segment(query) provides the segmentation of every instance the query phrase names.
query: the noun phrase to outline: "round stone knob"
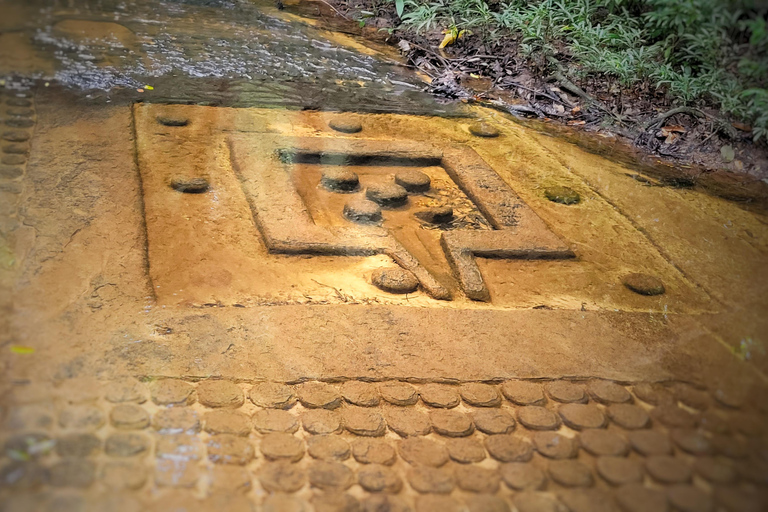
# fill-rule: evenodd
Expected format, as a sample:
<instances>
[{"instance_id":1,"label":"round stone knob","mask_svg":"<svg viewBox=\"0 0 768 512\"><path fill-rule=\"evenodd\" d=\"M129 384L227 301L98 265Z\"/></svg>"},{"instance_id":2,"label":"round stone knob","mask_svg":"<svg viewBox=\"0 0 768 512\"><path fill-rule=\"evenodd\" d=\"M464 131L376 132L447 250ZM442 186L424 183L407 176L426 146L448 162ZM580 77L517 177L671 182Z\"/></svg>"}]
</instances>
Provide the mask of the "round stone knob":
<instances>
[{"instance_id":1,"label":"round stone knob","mask_svg":"<svg viewBox=\"0 0 768 512\"><path fill-rule=\"evenodd\" d=\"M200 177L174 177L171 181L170 186L177 191L185 193L197 194L206 192L210 186L209 182L206 178Z\"/></svg>"},{"instance_id":2,"label":"round stone knob","mask_svg":"<svg viewBox=\"0 0 768 512\"><path fill-rule=\"evenodd\" d=\"M381 221L382 217L381 208L377 203L363 198L357 198L350 201L344 206L343 213L344 217L353 222L360 223L375 223Z\"/></svg>"},{"instance_id":3,"label":"round stone knob","mask_svg":"<svg viewBox=\"0 0 768 512\"><path fill-rule=\"evenodd\" d=\"M413 170L405 170L407 171L400 172L395 175L395 183L403 187L407 191L411 193L419 193L428 191L431 184L431 180L429 176L421 171Z\"/></svg>"},{"instance_id":4,"label":"round stone knob","mask_svg":"<svg viewBox=\"0 0 768 512\"><path fill-rule=\"evenodd\" d=\"M389 183L385 184L376 184L367 188L366 193L366 197L380 205L386 207L393 207L400 206L406 203L408 196L406 189L399 185L394 183Z\"/></svg>"},{"instance_id":5,"label":"round stone knob","mask_svg":"<svg viewBox=\"0 0 768 512\"><path fill-rule=\"evenodd\" d=\"M419 282L413 273L407 270L398 267L396 268L381 268L374 271L372 277L373 284L383 291L400 294L411 293L417 290Z\"/></svg>"},{"instance_id":6,"label":"round stone knob","mask_svg":"<svg viewBox=\"0 0 768 512\"><path fill-rule=\"evenodd\" d=\"M356 190L359 185L359 178L357 174L350 170L345 168L331 168L323 171L321 179L321 184L326 188L332 191L341 192L348 192Z\"/></svg>"}]
</instances>

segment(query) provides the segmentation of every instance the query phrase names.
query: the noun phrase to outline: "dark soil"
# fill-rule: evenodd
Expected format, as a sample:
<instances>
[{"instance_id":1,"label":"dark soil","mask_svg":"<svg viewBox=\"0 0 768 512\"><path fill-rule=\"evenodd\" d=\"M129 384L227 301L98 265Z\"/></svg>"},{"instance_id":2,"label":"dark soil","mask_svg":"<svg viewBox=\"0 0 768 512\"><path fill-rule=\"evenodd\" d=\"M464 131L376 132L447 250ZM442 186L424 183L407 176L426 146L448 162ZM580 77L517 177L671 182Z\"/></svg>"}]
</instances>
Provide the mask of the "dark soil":
<instances>
[{"instance_id":1,"label":"dark soil","mask_svg":"<svg viewBox=\"0 0 768 512\"><path fill-rule=\"evenodd\" d=\"M691 109L671 115L676 107L664 91L644 82L627 89L608 77L593 77L576 84L554 75L548 63L525 58L518 50L517 42L510 37L489 45L476 35L463 36L453 45L439 50L443 35L440 29L418 34L413 31L395 29L400 24L393 5L377 2L374 10L372 0L315 0L288 5L286 9L308 16L321 18L326 26L397 47L407 63L429 77L428 89L435 95L446 100L482 104L517 116L546 123L545 130L564 134L560 126L569 128L565 132L593 133L598 137L579 137L578 143L588 149L605 150L605 139L609 138L625 148L629 146L637 160L654 168L650 173L675 186L692 186L700 182L720 195L733 200L763 202L768 196L768 147L753 143L749 127L722 117L716 109L700 110ZM374 11L378 16L366 18L364 26L360 26L361 11Z\"/></svg>"}]
</instances>

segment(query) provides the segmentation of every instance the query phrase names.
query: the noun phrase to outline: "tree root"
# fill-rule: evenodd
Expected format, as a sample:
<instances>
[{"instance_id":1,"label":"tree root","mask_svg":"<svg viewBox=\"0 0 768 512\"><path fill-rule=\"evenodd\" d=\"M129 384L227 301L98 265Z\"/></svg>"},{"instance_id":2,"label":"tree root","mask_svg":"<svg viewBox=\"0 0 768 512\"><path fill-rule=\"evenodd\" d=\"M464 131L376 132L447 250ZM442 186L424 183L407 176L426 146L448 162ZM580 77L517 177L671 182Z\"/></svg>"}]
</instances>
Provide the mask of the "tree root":
<instances>
[{"instance_id":1,"label":"tree root","mask_svg":"<svg viewBox=\"0 0 768 512\"><path fill-rule=\"evenodd\" d=\"M661 124L667 119L678 114L683 114L700 119L702 118L711 119L715 127L715 132L720 131L724 132L729 138L734 139L738 136L735 128L725 119L721 117L711 115L699 109L691 107L681 106L672 109L650 120L642 125L643 132L653 129Z\"/></svg>"}]
</instances>

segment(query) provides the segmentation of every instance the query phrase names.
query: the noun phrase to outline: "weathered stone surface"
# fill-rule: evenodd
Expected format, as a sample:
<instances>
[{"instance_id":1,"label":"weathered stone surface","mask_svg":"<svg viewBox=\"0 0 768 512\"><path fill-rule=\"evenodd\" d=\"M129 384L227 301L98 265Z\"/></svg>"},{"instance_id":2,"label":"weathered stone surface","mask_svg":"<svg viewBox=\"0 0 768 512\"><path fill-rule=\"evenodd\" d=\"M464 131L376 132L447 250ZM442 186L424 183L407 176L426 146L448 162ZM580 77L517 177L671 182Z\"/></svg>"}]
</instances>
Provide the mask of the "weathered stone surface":
<instances>
[{"instance_id":1,"label":"weathered stone surface","mask_svg":"<svg viewBox=\"0 0 768 512\"><path fill-rule=\"evenodd\" d=\"M162 459L157 461L155 468L155 484L160 487L194 488L201 475L199 466L195 462L186 460Z\"/></svg>"},{"instance_id":2,"label":"weathered stone surface","mask_svg":"<svg viewBox=\"0 0 768 512\"><path fill-rule=\"evenodd\" d=\"M518 380L510 380L501 385L501 391L507 399L517 405L525 406L528 405L536 405L538 406L546 404L546 398L543 387L540 383Z\"/></svg>"},{"instance_id":3,"label":"weathered stone surface","mask_svg":"<svg viewBox=\"0 0 768 512\"><path fill-rule=\"evenodd\" d=\"M556 430L560 425L560 421L557 415L551 411L541 406L523 406L517 410L517 420L525 427L532 430Z\"/></svg>"},{"instance_id":4,"label":"weathered stone surface","mask_svg":"<svg viewBox=\"0 0 768 512\"><path fill-rule=\"evenodd\" d=\"M19 460L26 460L32 458L39 458L48 455L55 448L56 441L50 439L47 434L37 433L25 433L12 436L5 441L4 446L5 454L14 459Z\"/></svg>"},{"instance_id":5,"label":"weathered stone surface","mask_svg":"<svg viewBox=\"0 0 768 512\"><path fill-rule=\"evenodd\" d=\"M153 427L160 432L165 434L196 433L200 431L200 422L199 417L196 411L187 407L172 407L162 410L156 413L152 420Z\"/></svg>"},{"instance_id":6,"label":"weathered stone surface","mask_svg":"<svg viewBox=\"0 0 768 512\"><path fill-rule=\"evenodd\" d=\"M673 384L669 388L674 397L680 402L692 408L699 410L705 410L711 405L711 399L709 393L703 390L696 388L690 384L678 382Z\"/></svg>"},{"instance_id":7,"label":"weathered stone surface","mask_svg":"<svg viewBox=\"0 0 768 512\"><path fill-rule=\"evenodd\" d=\"M716 434L728 434L731 430L727 416L720 411L713 408L701 413L700 422L700 427L704 430Z\"/></svg>"},{"instance_id":8,"label":"weathered stone surface","mask_svg":"<svg viewBox=\"0 0 768 512\"><path fill-rule=\"evenodd\" d=\"M649 475L659 482L665 484L685 483L691 480L691 470L687 464L682 460L671 456L651 456L646 459L645 466Z\"/></svg>"},{"instance_id":9,"label":"weathered stone surface","mask_svg":"<svg viewBox=\"0 0 768 512\"><path fill-rule=\"evenodd\" d=\"M345 204L342 212L345 218L353 222L364 224L370 224L379 223L382 219L382 211L380 206L376 203L370 200L358 197L353 197Z\"/></svg>"},{"instance_id":10,"label":"weathered stone surface","mask_svg":"<svg viewBox=\"0 0 768 512\"><path fill-rule=\"evenodd\" d=\"M405 382L397 381L390 381L379 384L379 391L383 399L390 404L398 406L406 406L415 404L418 401L419 395L415 387Z\"/></svg>"},{"instance_id":11,"label":"weathered stone surface","mask_svg":"<svg viewBox=\"0 0 768 512\"><path fill-rule=\"evenodd\" d=\"M297 392L298 398L304 407L311 408L336 409L341 405L342 399L336 388L326 383L312 381L304 383L298 386Z\"/></svg>"},{"instance_id":12,"label":"weathered stone surface","mask_svg":"<svg viewBox=\"0 0 768 512\"><path fill-rule=\"evenodd\" d=\"M430 439L416 437L401 440L399 444L399 454L405 461L413 465L421 465L435 467L439 467L448 462L449 458L448 452L444 445Z\"/></svg>"},{"instance_id":13,"label":"weathered stone surface","mask_svg":"<svg viewBox=\"0 0 768 512\"><path fill-rule=\"evenodd\" d=\"M459 388L459 393L464 402L475 407L498 407L501 403L501 395L495 386L481 383L464 383Z\"/></svg>"},{"instance_id":14,"label":"weathered stone surface","mask_svg":"<svg viewBox=\"0 0 768 512\"><path fill-rule=\"evenodd\" d=\"M596 469L598 474L607 482L612 485L617 486L633 483L642 482L644 474L643 466L638 460L624 457L599 457L596 462Z\"/></svg>"},{"instance_id":15,"label":"weathered stone surface","mask_svg":"<svg viewBox=\"0 0 768 512\"><path fill-rule=\"evenodd\" d=\"M103 444L101 440L93 434L87 433L76 433L63 436L56 441L55 449L57 454L64 458L81 458L93 456L99 453Z\"/></svg>"},{"instance_id":16,"label":"weathered stone surface","mask_svg":"<svg viewBox=\"0 0 768 512\"><path fill-rule=\"evenodd\" d=\"M251 421L245 413L223 409L221 410L206 411L203 417L203 429L207 432L214 435L219 434L228 434L240 436L248 436L251 430ZM298 422L296 422L296 429L298 429Z\"/></svg>"},{"instance_id":17,"label":"weathered stone surface","mask_svg":"<svg viewBox=\"0 0 768 512\"><path fill-rule=\"evenodd\" d=\"M696 459L693 465L693 471L706 480L714 484L729 484L735 481L737 477L736 472L731 464L725 459L721 459L710 457L701 457Z\"/></svg>"},{"instance_id":18,"label":"weathered stone surface","mask_svg":"<svg viewBox=\"0 0 768 512\"><path fill-rule=\"evenodd\" d=\"M553 202L568 205L576 204L580 202L580 196L578 192L571 188L566 186L552 186L544 189L544 194L547 199Z\"/></svg>"},{"instance_id":19,"label":"weathered stone surface","mask_svg":"<svg viewBox=\"0 0 768 512\"><path fill-rule=\"evenodd\" d=\"M455 468L454 471L457 484L460 489L471 492L493 494L499 490L500 482L500 474L494 469L485 468L478 466L466 465L462 465Z\"/></svg>"},{"instance_id":20,"label":"weathered stone surface","mask_svg":"<svg viewBox=\"0 0 768 512\"><path fill-rule=\"evenodd\" d=\"M401 498L397 496L382 494L374 494L366 498L361 502L362 512L411 512L412 510L410 506Z\"/></svg>"},{"instance_id":21,"label":"weathered stone surface","mask_svg":"<svg viewBox=\"0 0 768 512\"><path fill-rule=\"evenodd\" d=\"M667 491L669 501L675 509L681 512L710 512L714 511L714 502L710 495L699 489L690 485L676 485L669 488Z\"/></svg>"},{"instance_id":22,"label":"weathered stone surface","mask_svg":"<svg viewBox=\"0 0 768 512\"><path fill-rule=\"evenodd\" d=\"M157 458L177 461L180 460L186 460L197 461L201 459L203 455L204 449L202 441L198 436L183 434L176 434L172 435L167 435L159 436L157 440L155 452Z\"/></svg>"},{"instance_id":23,"label":"weathered stone surface","mask_svg":"<svg viewBox=\"0 0 768 512\"><path fill-rule=\"evenodd\" d=\"M612 430L603 430L589 429L582 432L580 439L581 446L588 452L596 456L625 456L629 451L629 445L624 437Z\"/></svg>"},{"instance_id":24,"label":"weathered stone surface","mask_svg":"<svg viewBox=\"0 0 768 512\"><path fill-rule=\"evenodd\" d=\"M375 464L370 464L361 469L358 473L358 481L361 487L369 492L383 492L395 494L399 492L402 488L402 480L394 470L386 466Z\"/></svg>"},{"instance_id":25,"label":"weathered stone surface","mask_svg":"<svg viewBox=\"0 0 768 512\"><path fill-rule=\"evenodd\" d=\"M587 390L591 398L601 403L605 404L626 403L631 401L632 397L630 393L622 386L613 382L604 380L591 380L587 386Z\"/></svg>"},{"instance_id":26,"label":"weathered stone surface","mask_svg":"<svg viewBox=\"0 0 768 512\"><path fill-rule=\"evenodd\" d=\"M356 461L363 464L376 464L389 465L394 464L396 457L396 451L390 444L383 440L369 439L356 439L352 444L352 454Z\"/></svg>"},{"instance_id":27,"label":"weathered stone surface","mask_svg":"<svg viewBox=\"0 0 768 512\"><path fill-rule=\"evenodd\" d=\"M548 458L555 459L562 459L573 458L578 455L579 444L577 440L565 436L555 432L536 432L532 439L537 452Z\"/></svg>"},{"instance_id":28,"label":"weathered stone surface","mask_svg":"<svg viewBox=\"0 0 768 512\"><path fill-rule=\"evenodd\" d=\"M672 428L686 428L690 429L695 428L698 422L698 418L694 415L683 409L675 405L660 405L651 410L651 417L656 421L665 426Z\"/></svg>"},{"instance_id":29,"label":"weathered stone surface","mask_svg":"<svg viewBox=\"0 0 768 512\"><path fill-rule=\"evenodd\" d=\"M198 401L204 406L214 408L237 408L243 405L244 401L243 392L241 388L233 382L226 380L210 379L201 382L197 388Z\"/></svg>"},{"instance_id":30,"label":"weathered stone surface","mask_svg":"<svg viewBox=\"0 0 768 512\"><path fill-rule=\"evenodd\" d=\"M476 462L480 462L486 458L486 453L482 443L475 437L463 438L451 439L446 442L446 446L448 450L450 458L457 462L465 464Z\"/></svg>"},{"instance_id":31,"label":"weathered stone surface","mask_svg":"<svg viewBox=\"0 0 768 512\"><path fill-rule=\"evenodd\" d=\"M402 437L409 437L426 435L431 432L432 426L429 415L415 408L409 407L398 407L396 408L386 408L385 413L386 420L390 429Z\"/></svg>"},{"instance_id":32,"label":"weathered stone surface","mask_svg":"<svg viewBox=\"0 0 768 512\"><path fill-rule=\"evenodd\" d=\"M309 509L305 501L297 497L280 494L273 494L266 498L263 503L263 512L308 512Z\"/></svg>"},{"instance_id":33,"label":"weathered stone surface","mask_svg":"<svg viewBox=\"0 0 768 512\"><path fill-rule=\"evenodd\" d=\"M307 446L309 455L316 459L327 460L343 461L349 458L351 451L349 443L339 436L333 435L327 435L325 436L313 436L307 439Z\"/></svg>"},{"instance_id":34,"label":"weathered stone surface","mask_svg":"<svg viewBox=\"0 0 768 512\"><path fill-rule=\"evenodd\" d=\"M558 402L565 403L582 403L587 401L587 397L584 390L583 386L578 384L562 380L556 380L546 384L545 389L550 398Z\"/></svg>"},{"instance_id":35,"label":"weathered stone surface","mask_svg":"<svg viewBox=\"0 0 768 512\"><path fill-rule=\"evenodd\" d=\"M11 461L3 464L0 468L0 488L10 488L16 490L34 490L49 482L50 478L50 473L48 469L42 466L36 461Z\"/></svg>"},{"instance_id":36,"label":"weathered stone surface","mask_svg":"<svg viewBox=\"0 0 768 512\"><path fill-rule=\"evenodd\" d=\"M95 479L96 473L96 466L93 461L86 459L63 459L50 467L50 484L55 487L63 487L86 488L92 485Z\"/></svg>"},{"instance_id":37,"label":"weathered stone surface","mask_svg":"<svg viewBox=\"0 0 768 512\"><path fill-rule=\"evenodd\" d=\"M335 412L323 409L316 409L314 410L308 410L301 413L301 422L304 430L311 434L320 435L337 433L341 431L342 427L339 414Z\"/></svg>"},{"instance_id":38,"label":"weathered stone surface","mask_svg":"<svg viewBox=\"0 0 768 512\"><path fill-rule=\"evenodd\" d=\"M139 405L131 404L119 404L112 408L110 412L110 422L115 428L129 430L143 429L149 426L150 422L150 417L146 410Z\"/></svg>"},{"instance_id":39,"label":"weathered stone surface","mask_svg":"<svg viewBox=\"0 0 768 512\"><path fill-rule=\"evenodd\" d=\"M0 163L7 165L23 165L26 161L26 156L19 154L4 154L0 159Z\"/></svg>"},{"instance_id":40,"label":"weathered stone surface","mask_svg":"<svg viewBox=\"0 0 768 512\"><path fill-rule=\"evenodd\" d=\"M409 470L407 475L408 481L412 488L420 493L448 494L455 488L455 481L453 472L446 469L424 466L417 466Z\"/></svg>"},{"instance_id":41,"label":"weathered stone surface","mask_svg":"<svg viewBox=\"0 0 768 512\"><path fill-rule=\"evenodd\" d=\"M510 434L489 436L485 440L485 446L489 454L495 459L501 462L526 462L532 459L533 453L533 447L530 442L523 438Z\"/></svg>"},{"instance_id":42,"label":"weathered stone surface","mask_svg":"<svg viewBox=\"0 0 768 512\"><path fill-rule=\"evenodd\" d=\"M22 167L10 165L0 165L0 178L7 179L15 179L20 177L25 173ZM7 157L12 155L6 155L6 157L0 158L0 161Z\"/></svg>"},{"instance_id":43,"label":"weathered stone surface","mask_svg":"<svg viewBox=\"0 0 768 512\"><path fill-rule=\"evenodd\" d=\"M632 430L646 428L650 422L650 418L647 412L642 408L636 405L628 404L612 404L608 406L606 411L609 418L617 425L625 429Z\"/></svg>"},{"instance_id":44,"label":"weathered stone surface","mask_svg":"<svg viewBox=\"0 0 768 512\"><path fill-rule=\"evenodd\" d=\"M666 455L672 453L672 444L668 437L659 431L653 430L643 430L628 433L627 437L633 449L642 455L648 456L659 455Z\"/></svg>"},{"instance_id":45,"label":"weathered stone surface","mask_svg":"<svg viewBox=\"0 0 768 512\"><path fill-rule=\"evenodd\" d=\"M105 392L105 399L110 402L115 403L133 402L138 403L143 403L147 400L148 392L146 385L134 378L129 377L112 380L107 384Z\"/></svg>"},{"instance_id":46,"label":"weathered stone surface","mask_svg":"<svg viewBox=\"0 0 768 512\"><path fill-rule=\"evenodd\" d=\"M471 419L468 415L458 411L450 410L435 410L430 412L430 418L433 429L438 434L449 437L462 437L470 435L474 430L474 425Z\"/></svg>"},{"instance_id":47,"label":"weathered stone surface","mask_svg":"<svg viewBox=\"0 0 768 512\"><path fill-rule=\"evenodd\" d=\"M59 426L64 429L83 430L95 430L101 427L105 422L105 416L102 410L98 407L94 405L71 405L64 408L59 415Z\"/></svg>"},{"instance_id":48,"label":"weathered stone surface","mask_svg":"<svg viewBox=\"0 0 768 512\"><path fill-rule=\"evenodd\" d=\"M392 267L390 268L381 268L374 271L371 278L373 284L380 289L387 292L396 294L413 293L418 289L419 281L413 273L400 267Z\"/></svg>"},{"instance_id":49,"label":"weathered stone surface","mask_svg":"<svg viewBox=\"0 0 768 512\"><path fill-rule=\"evenodd\" d=\"M641 273L633 273L625 276L622 280L623 284L629 289L634 292L641 295L652 296L664 294L666 290L662 281L657 277Z\"/></svg>"},{"instance_id":50,"label":"weathered stone surface","mask_svg":"<svg viewBox=\"0 0 768 512\"><path fill-rule=\"evenodd\" d=\"M329 127L338 132L349 134L353 134L362 131L362 124L358 121L353 119L345 118L334 118L329 123Z\"/></svg>"},{"instance_id":51,"label":"weathered stone surface","mask_svg":"<svg viewBox=\"0 0 768 512\"><path fill-rule=\"evenodd\" d=\"M296 402L296 398L291 387L283 384L272 382L262 382L253 385L249 392L249 398L253 404L264 408L287 409L291 408Z\"/></svg>"},{"instance_id":52,"label":"weathered stone surface","mask_svg":"<svg viewBox=\"0 0 768 512\"><path fill-rule=\"evenodd\" d=\"M372 383L357 381L347 381L341 385L340 392L344 400L350 404L362 407L374 407L380 404L380 396L376 384Z\"/></svg>"},{"instance_id":53,"label":"weathered stone surface","mask_svg":"<svg viewBox=\"0 0 768 512\"><path fill-rule=\"evenodd\" d=\"M548 463L548 473L551 479L557 483L566 487L588 487L593 485L594 480L590 468L583 463L575 460L567 459L562 460L553 460Z\"/></svg>"},{"instance_id":54,"label":"weathered stone surface","mask_svg":"<svg viewBox=\"0 0 768 512\"><path fill-rule=\"evenodd\" d=\"M359 185L359 178L357 174L351 170L345 167L330 167L323 170L321 179L321 183L327 190L342 192L350 192L358 189Z\"/></svg>"},{"instance_id":55,"label":"weathered stone surface","mask_svg":"<svg viewBox=\"0 0 768 512\"><path fill-rule=\"evenodd\" d=\"M50 406L33 404L35 405L22 405L10 408L3 419L2 423L5 430L13 431L24 430L46 430L51 428L54 422L54 410Z\"/></svg>"},{"instance_id":56,"label":"weathered stone surface","mask_svg":"<svg viewBox=\"0 0 768 512\"><path fill-rule=\"evenodd\" d=\"M217 464L209 467L207 472L210 485L210 490L215 493L245 493L250 491L252 487L251 476L248 470L242 467Z\"/></svg>"},{"instance_id":57,"label":"weathered stone surface","mask_svg":"<svg viewBox=\"0 0 768 512\"><path fill-rule=\"evenodd\" d=\"M458 501L449 496L430 494L417 496L415 502L415 512L464 512L464 507Z\"/></svg>"},{"instance_id":58,"label":"weathered stone surface","mask_svg":"<svg viewBox=\"0 0 768 512\"><path fill-rule=\"evenodd\" d=\"M531 463L525 463L513 462L500 465L500 475L507 486L513 490L519 491L534 490L539 490L544 488L547 480L545 473L540 469Z\"/></svg>"},{"instance_id":59,"label":"weathered stone surface","mask_svg":"<svg viewBox=\"0 0 768 512\"><path fill-rule=\"evenodd\" d=\"M23 131L5 131L2 135L2 139L11 142L22 142L26 141L30 138L29 134Z\"/></svg>"},{"instance_id":60,"label":"weathered stone surface","mask_svg":"<svg viewBox=\"0 0 768 512\"><path fill-rule=\"evenodd\" d=\"M254 449L248 439L242 437L231 435L224 434L211 437L207 443L207 447L208 459L212 462L219 464L229 464L244 465L250 462L254 457Z\"/></svg>"},{"instance_id":61,"label":"weathered stone surface","mask_svg":"<svg viewBox=\"0 0 768 512\"><path fill-rule=\"evenodd\" d=\"M430 177L426 174L417 170L406 170L396 173L394 179L396 184L402 187L409 193L421 193L426 192L430 189L431 183Z\"/></svg>"},{"instance_id":62,"label":"weathered stone surface","mask_svg":"<svg viewBox=\"0 0 768 512\"><path fill-rule=\"evenodd\" d=\"M731 458L738 459L746 457L749 452L747 445L743 440L732 436L719 434L712 437L711 442L715 453Z\"/></svg>"},{"instance_id":63,"label":"weathered stone surface","mask_svg":"<svg viewBox=\"0 0 768 512\"><path fill-rule=\"evenodd\" d=\"M304 444L301 439L287 433L270 433L263 436L260 447L262 454L269 460L285 460L293 462L299 461L304 456Z\"/></svg>"},{"instance_id":64,"label":"weathered stone surface","mask_svg":"<svg viewBox=\"0 0 768 512\"><path fill-rule=\"evenodd\" d=\"M675 429L670 432L670 436L675 445L686 452L695 455L706 455L711 454L713 450L710 441L701 431L684 429Z\"/></svg>"},{"instance_id":65,"label":"weathered stone surface","mask_svg":"<svg viewBox=\"0 0 768 512\"><path fill-rule=\"evenodd\" d=\"M381 184L374 184L366 188L366 197L370 200L378 204L383 207L396 207L404 205L408 199L408 193L405 188L394 183L383 183Z\"/></svg>"},{"instance_id":66,"label":"weathered stone surface","mask_svg":"<svg viewBox=\"0 0 768 512\"><path fill-rule=\"evenodd\" d=\"M730 414L730 424L732 431L740 433L748 437L759 437L768 433L768 425L763 416L756 413L738 412L734 412Z\"/></svg>"},{"instance_id":67,"label":"weathered stone surface","mask_svg":"<svg viewBox=\"0 0 768 512\"><path fill-rule=\"evenodd\" d=\"M667 405L674 404L676 400L669 390L659 384L653 383L641 383L633 386L632 390L637 398L651 405Z\"/></svg>"},{"instance_id":68,"label":"weathered stone surface","mask_svg":"<svg viewBox=\"0 0 768 512\"><path fill-rule=\"evenodd\" d=\"M6 98L6 104L10 106L17 107L29 107L33 104L29 99L23 98Z\"/></svg>"},{"instance_id":69,"label":"weathered stone surface","mask_svg":"<svg viewBox=\"0 0 768 512\"><path fill-rule=\"evenodd\" d=\"M315 512L360 512L360 504L357 498L346 493L334 492L333 491L320 494L315 494L312 498L311 502Z\"/></svg>"},{"instance_id":70,"label":"weathered stone surface","mask_svg":"<svg viewBox=\"0 0 768 512\"><path fill-rule=\"evenodd\" d=\"M477 429L482 432L490 435L511 433L516 428L516 422L510 413L502 409L480 409L472 412L471 417Z\"/></svg>"},{"instance_id":71,"label":"weathered stone surface","mask_svg":"<svg viewBox=\"0 0 768 512\"><path fill-rule=\"evenodd\" d=\"M370 437L378 437L383 436L386 432L386 424L383 417L377 410L354 406L347 406L342 411L342 419L345 429L351 433L356 435Z\"/></svg>"},{"instance_id":72,"label":"weathered stone surface","mask_svg":"<svg viewBox=\"0 0 768 512\"><path fill-rule=\"evenodd\" d=\"M126 432L117 432L106 438L104 451L107 455L115 457L130 457L144 454L151 448L151 441L149 437L143 434Z\"/></svg>"},{"instance_id":73,"label":"weathered stone surface","mask_svg":"<svg viewBox=\"0 0 768 512\"><path fill-rule=\"evenodd\" d=\"M140 488L146 483L148 475L147 467L142 463L134 461L108 461L103 466L98 480L110 489L117 490L135 490Z\"/></svg>"},{"instance_id":74,"label":"weathered stone surface","mask_svg":"<svg viewBox=\"0 0 768 512\"><path fill-rule=\"evenodd\" d=\"M191 384L180 380L172 379L163 379L153 383L150 389L152 400L159 405L191 405L196 401L195 390Z\"/></svg>"},{"instance_id":75,"label":"weathered stone surface","mask_svg":"<svg viewBox=\"0 0 768 512\"><path fill-rule=\"evenodd\" d=\"M742 408L747 403L749 396L749 392L742 387L735 385L724 385L716 388L713 395L718 404L726 408L735 409ZM762 390L754 394L758 396L766 391ZM766 412L765 410L760 412Z\"/></svg>"},{"instance_id":76,"label":"weathered stone surface","mask_svg":"<svg viewBox=\"0 0 768 512\"><path fill-rule=\"evenodd\" d=\"M498 137L500 133L496 127L488 123L484 122L470 124L469 129L470 133L476 136L486 138L493 138Z\"/></svg>"},{"instance_id":77,"label":"weathered stone surface","mask_svg":"<svg viewBox=\"0 0 768 512\"><path fill-rule=\"evenodd\" d=\"M253 414L253 424L255 429L259 432L264 434L272 432L280 432L295 433L299 427L299 420L297 416L285 410L277 409L262 409Z\"/></svg>"},{"instance_id":78,"label":"weathered stone surface","mask_svg":"<svg viewBox=\"0 0 768 512\"><path fill-rule=\"evenodd\" d=\"M347 489L355 483L354 472L345 465L341 463L333 461L313 461L308 468L308 475L309 481L312 486L325 490L342 491Z\"/></svg>"},{"instance_id":79,"label":"weathered stone surface","mask_svg":"<svg viewBox=\"0 0 768 512\"><path fill-rule=\"evenodd\" d=\"M6 154L26 154L29 152L29 148L28 144L24 143L14 143L10 144L4 144L0 150L1 151Z\"/></svg>"},{"instance_id":80,"label":"weathered stone surface","mask_svg":"<svg viewBox=\"0 0 768 512\"><path fill-rule=\"evenodd\" d=\"M480 494L465 497L464 501L469 512L510 512L510 508L506 501L500 497L492 495Z\"/></svg>"},{"instance_id":81,"label":"weathered stone surface","mask_svg":"<svg viewBox=\"0 0 768 512\"><path fill-rule=\"evenodd\" d=\"M618 512L616 505L609 493L602 489L575 489L562 491L558 493L558 498L567 508L571 512Z\"/></svg>"},{"instance_id":82,"label":"weathered stone surface","mask_svg":"<svg viewBox=\"0 0 768 512\"><path fill-rule=\"evenodd\" d=\"M539 492L530 491L526 491L516 494L513 498L513 503L519 512L564 512L565 508L553 495Z\"/></svg>"},{"instance_id":83,"label":"weathered stone surface","mask_svg":"<svg viewBox=\"0 0 768 512\"><path fill-rule=\"evenodd\" d=\"M297 491L303 487L307 481L307 477L305 472L300 465L284 462L267 462L260 467L257 476L263 488L269 492L283 492L292 493Z\"/></svg>"},{"instance_id":84,"label":"weathered stone surface","mask_svg":"<svg viewBox=\"0 0 768 512\"><path fill-rule=\"evenodd\" d=\"M559 407L558 412L564 423L569 427L577 430L601 428L606 425L606 418L600 409L596 406L592 404L566 404Z\"/></svg>"},{"instance_id":85,"label":"weathered stone surface","mask_svg":"<svg viewBox=\"0 0 768 512\"><path fill-rule=\"evenodd\" d=\"M665 512L669 511L669 506L665 491L645 487L641 484L627 484L618 489L614 495L617 503L622 511L627 512Z\"/></svg>"},{"instance_id":86,"label":"weathered stone surface","mask_svg":"<svg viewBox=\"0 0 768 512\"><path fill-rule=\"evenodd\" d=\"M717 487L714 491L714 497L717 503L727 512L760 512L765 510L765 507L768 503L768 498L764 494L761 499L760 494L756 491L749 489L734 487Z\"/></svg>"}]
</instances>

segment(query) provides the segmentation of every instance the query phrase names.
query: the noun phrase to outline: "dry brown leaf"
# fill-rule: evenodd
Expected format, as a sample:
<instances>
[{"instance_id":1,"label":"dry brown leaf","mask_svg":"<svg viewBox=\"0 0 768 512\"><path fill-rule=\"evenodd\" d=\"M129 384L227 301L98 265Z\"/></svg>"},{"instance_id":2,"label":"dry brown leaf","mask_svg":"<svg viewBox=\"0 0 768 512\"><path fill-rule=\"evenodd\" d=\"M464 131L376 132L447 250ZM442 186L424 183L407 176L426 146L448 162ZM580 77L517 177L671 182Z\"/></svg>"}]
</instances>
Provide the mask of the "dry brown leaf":
<instances>
[{"instance_id":1,"label":"dry brown leaf","mask_svg":"<svg viewBox=\"0 0 768 512\"><path fill-rule=\"evenodd\" d=\"M571 111L572 114L576 114L582 111L580 106L575 106Z\"/></svg>"},{"instance_id":2,"label":"dry brown leaf","mask_svg":"<svg viewBox=\"0 0 768 512\"><path fill-rule=\"evenodd\" d=\"M677 141L680 137L679 133L673 132L669 132L664 141L665 144L671 144Z\"/></svg>"},{"instance_id":3,"label":"dry brown leaf","mask_svg":"<svg viewBox=\"0 0 768 512\"><path fill-rule=\"evenodd\" d=\"M738 130L748 133L752 131L752 127L749 125L739 122L734 122L733 121L732 126Z\"/></svg>"},{"instance_id":4,"label":"dry brown leaf","mask_svg":"<svg viewBox=\"0 0 768 512\"><path fill-rule=\"evenodd\" d=\"M661 128L661 132L663 137L667 137L673 133L685 133L686 129L682 126L678 125L669 125Z\"/></svg>"},{"instance_id":5,"label":"dry brown leaf","mask_svg":"<svg viewBox=\"0 0 768 512\"><path fill-rule=\"evenodd\" d=\"M578 126L585 125L586 123L586 121L580 120L573 120L566 123L570 126Z\"/></svg>"}]
</instances>

